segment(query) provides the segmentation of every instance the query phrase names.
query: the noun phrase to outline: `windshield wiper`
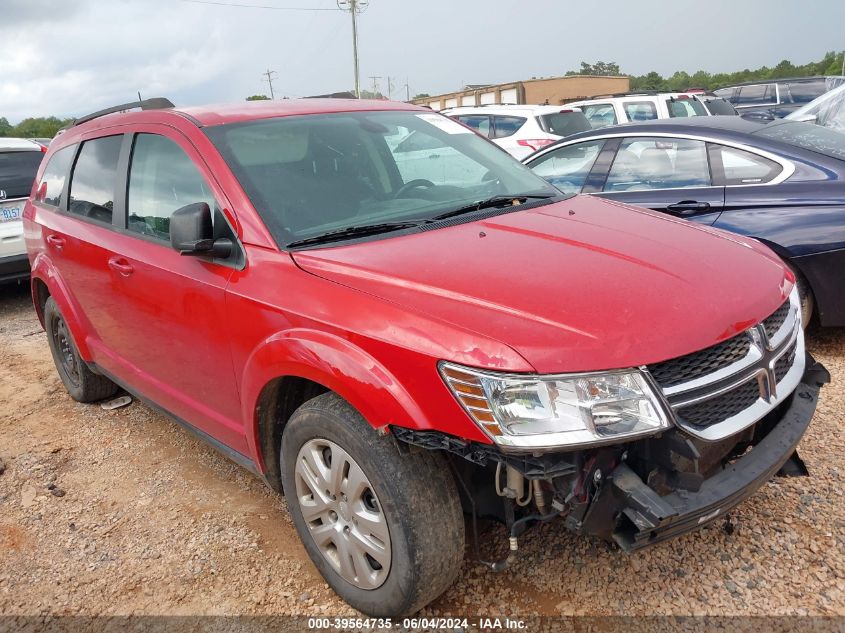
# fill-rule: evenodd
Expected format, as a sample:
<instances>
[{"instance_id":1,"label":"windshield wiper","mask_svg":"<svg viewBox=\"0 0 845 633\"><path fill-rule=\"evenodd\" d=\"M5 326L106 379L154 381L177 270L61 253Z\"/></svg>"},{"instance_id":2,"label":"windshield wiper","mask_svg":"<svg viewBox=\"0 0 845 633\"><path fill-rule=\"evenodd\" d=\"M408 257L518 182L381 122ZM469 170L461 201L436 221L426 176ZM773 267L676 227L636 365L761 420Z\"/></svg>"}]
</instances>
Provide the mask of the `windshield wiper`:
<instances>
[{"instance_id":1,"label":"windshield wiper","mask_svg":"<svg viewBox=\"0 0 845 633\"><path fill-rule=\"evenodd\" d=\"M549 199L557 196L557 194L519 194L506 196L494 196L438 215L431 218L432 221L441 220L471 212L494 207L504 206L510 204L515 207L519 205L513 205L514 200L520 201L520 205L526 201L536 199Z\"/></svg>"},{"instance_id":2,"label":"windshield wiper","mask_svg":"<svg viewBox=\"0 0 845 633\"><path fill-rule=\"evenodd\" d=\"M414 220L412 221L405 221L389 222L352 226L334 230L308 238L296 240L285 245L289 248L318 244L354 237L360 237L388 232L418 226L430 220Z\"/></svg>"}]
</instances>

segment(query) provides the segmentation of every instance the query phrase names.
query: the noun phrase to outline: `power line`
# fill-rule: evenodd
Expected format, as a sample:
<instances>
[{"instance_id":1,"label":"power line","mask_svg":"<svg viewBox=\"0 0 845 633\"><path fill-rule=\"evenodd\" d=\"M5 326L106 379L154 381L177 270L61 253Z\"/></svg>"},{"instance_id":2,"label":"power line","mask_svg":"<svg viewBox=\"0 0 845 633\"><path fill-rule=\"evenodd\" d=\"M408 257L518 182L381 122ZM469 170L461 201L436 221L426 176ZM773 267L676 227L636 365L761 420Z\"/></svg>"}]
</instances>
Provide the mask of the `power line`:
<instances>
[{"instance_id":1,"label":"power line","mask_svg":"<svg viewBox=\"0 0 845 633\"><path fill-rule=\"evenodd\" d=\"M245 4L239 4L209 0L180 0L178 1L190 3L230 7L263 9L289 11L338 11L338 8L321 8L299 7L284 7L263 5Z\"/></svg>"}]
</instances>

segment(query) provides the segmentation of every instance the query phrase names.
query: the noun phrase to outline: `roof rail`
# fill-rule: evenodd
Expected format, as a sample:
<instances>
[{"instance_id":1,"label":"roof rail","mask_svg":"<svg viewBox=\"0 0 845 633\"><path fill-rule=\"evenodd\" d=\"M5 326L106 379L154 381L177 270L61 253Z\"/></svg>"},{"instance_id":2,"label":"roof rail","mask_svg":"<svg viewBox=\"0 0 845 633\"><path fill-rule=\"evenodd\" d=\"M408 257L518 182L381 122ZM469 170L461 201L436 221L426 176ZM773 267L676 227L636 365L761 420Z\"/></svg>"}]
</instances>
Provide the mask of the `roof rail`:
<instances>
[{"instance_id":1,"label":"roof rail","mask_svg":"<svg viewBox=\"0 0 845 633\"><path fill-rule=\"evenodd\" d=\"M109 114L115 113L137 108L144 110L148 110L172 108L175 106L169 99L161 97L151 98L118 105L88 114L75 119L67 126L63 130L70 128Z\"/></svg>"}]
</instances>

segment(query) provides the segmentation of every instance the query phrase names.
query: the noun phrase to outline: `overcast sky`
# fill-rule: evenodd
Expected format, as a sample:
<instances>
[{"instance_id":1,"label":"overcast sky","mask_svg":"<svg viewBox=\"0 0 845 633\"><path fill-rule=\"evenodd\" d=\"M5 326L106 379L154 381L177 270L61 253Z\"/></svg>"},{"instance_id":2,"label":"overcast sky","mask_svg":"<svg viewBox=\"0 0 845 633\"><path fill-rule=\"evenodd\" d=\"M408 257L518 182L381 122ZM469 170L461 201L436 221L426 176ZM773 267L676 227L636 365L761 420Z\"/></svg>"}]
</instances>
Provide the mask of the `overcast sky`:
<instances>
[{"instance_id":1,"label":"overcast sky","mask_svg":"<svg viewBox=\"0 0 845 633\"><path fill-rule=\"evenodd\" d=\"M395 78L394 98L404 98L406 78L412 95L419 92L438 93L459 89L463 84L503 82L538 76L560 75L586 61L616 61L626 73L639 74L654 70L666 75L678 70L729 71L775 64L784 58L800 64L819 59L828 50L845 50L845 3L841 0L635 0L372 0L359 21L362 88L372 88L371 75L381 75L380 90L386 92L386 76ZM275 96L300 96L346 90L353 86L350 15L336 10L335 0L218 0L235 4L331 9L318 11L291 11L198 4L181 0L0 0L0 114L14 123L27 116L74 116L143 96L167 96L179 105L238 100L269 91L260 74L268 68L276 71Z\"/></svg>"}]
</instances>

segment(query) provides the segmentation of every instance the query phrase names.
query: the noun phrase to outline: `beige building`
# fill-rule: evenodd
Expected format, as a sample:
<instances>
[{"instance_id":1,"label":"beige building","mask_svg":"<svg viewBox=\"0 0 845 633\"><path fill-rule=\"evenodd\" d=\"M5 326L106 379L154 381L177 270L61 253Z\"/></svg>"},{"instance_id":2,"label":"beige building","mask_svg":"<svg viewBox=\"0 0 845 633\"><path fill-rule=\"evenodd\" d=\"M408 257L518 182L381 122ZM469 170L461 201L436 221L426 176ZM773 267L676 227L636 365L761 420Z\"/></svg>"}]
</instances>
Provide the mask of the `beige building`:
<instances>
[{"instance_id":1,"label":"beige building","mask_svg":"<svg viewBox=\"0 0 845 633\"><path fill-rule=\"evenodd\" d=\"M626 92L630 89L629 76L603 76L571 75L560 77L542 78L508 83L488 85L469 85L462 91L412 100L415 104L428 106L435 110L454 107L493 104L543 104L558 105L563 103L602 95Z\"/></svg>"}]
</instances>

